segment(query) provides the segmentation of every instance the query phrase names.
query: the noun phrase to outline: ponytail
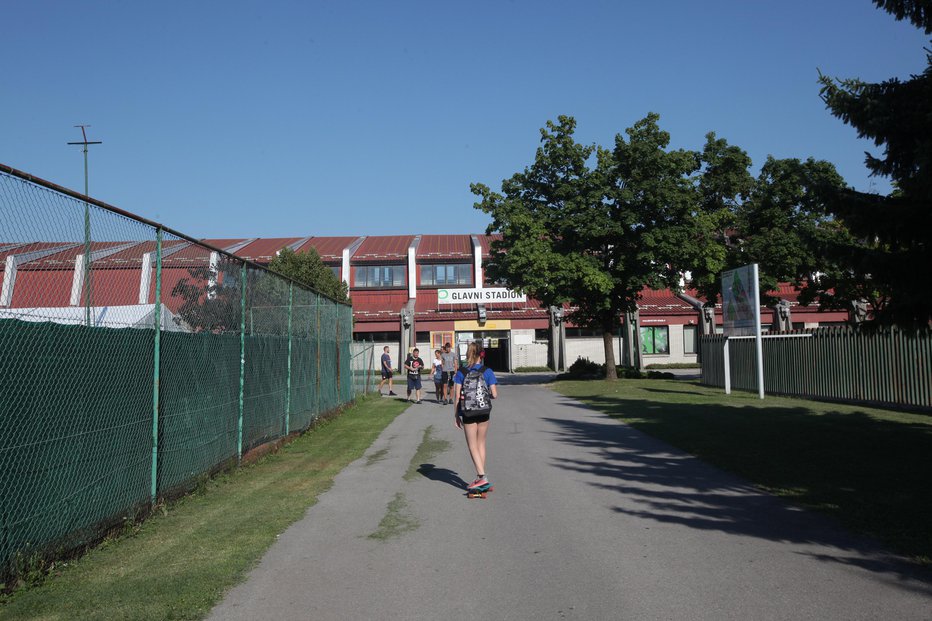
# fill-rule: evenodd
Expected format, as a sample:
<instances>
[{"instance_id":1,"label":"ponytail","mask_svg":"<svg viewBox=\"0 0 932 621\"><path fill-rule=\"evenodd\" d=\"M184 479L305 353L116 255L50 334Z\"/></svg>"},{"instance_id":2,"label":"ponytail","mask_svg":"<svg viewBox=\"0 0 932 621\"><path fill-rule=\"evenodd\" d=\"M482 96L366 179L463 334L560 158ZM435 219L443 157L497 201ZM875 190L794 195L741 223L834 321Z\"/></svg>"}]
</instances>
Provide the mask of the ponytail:
<instances>
[{"instance_id":1,"label":"ponytail","mask_svg":"<svg viewBox=\"0 0 932 621\"><path fill-rule=\"evenodd\" d=\"M467 366L471 367L481 360L480 355L482 349L481 342L475 341L469 344L466 355L467 361Z\"/></svg>"}]
</instances>

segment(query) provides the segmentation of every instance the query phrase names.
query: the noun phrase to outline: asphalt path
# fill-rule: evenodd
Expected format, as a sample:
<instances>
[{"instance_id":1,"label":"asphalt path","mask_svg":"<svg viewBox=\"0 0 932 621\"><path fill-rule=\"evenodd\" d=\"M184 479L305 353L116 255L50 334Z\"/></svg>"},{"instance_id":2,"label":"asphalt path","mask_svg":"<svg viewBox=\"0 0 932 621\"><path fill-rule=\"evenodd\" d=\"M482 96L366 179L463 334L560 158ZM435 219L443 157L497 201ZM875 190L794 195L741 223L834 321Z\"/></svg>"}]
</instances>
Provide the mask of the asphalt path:
<instances>
[{"instance_id":1,"label":"asphalt path","mask_svg":"<svg viewBox=\"0 0 932 621\"><path fill-rule=\"evenodd\" d=\"M286 530L244 582L230 591L209 618L219 620L292 619L442 619L671 619L819 619L932 619L932 580L871 541L849 534L827 518L792 507L738 479L540 385L524 383L502 386L492 416L488 450L488 473L496 489L485 500L465 498L463 486L475 476L461 432L452 425L452 408L425 402L410 407L388 427L362 458L347 467L304 518ZM413 459L427 429L450 446L428 461ZM392 535L370 537L389 513L411 529ZM403 478L413 460L419 471L410 481Z\"/></svg>"}]
</instances>

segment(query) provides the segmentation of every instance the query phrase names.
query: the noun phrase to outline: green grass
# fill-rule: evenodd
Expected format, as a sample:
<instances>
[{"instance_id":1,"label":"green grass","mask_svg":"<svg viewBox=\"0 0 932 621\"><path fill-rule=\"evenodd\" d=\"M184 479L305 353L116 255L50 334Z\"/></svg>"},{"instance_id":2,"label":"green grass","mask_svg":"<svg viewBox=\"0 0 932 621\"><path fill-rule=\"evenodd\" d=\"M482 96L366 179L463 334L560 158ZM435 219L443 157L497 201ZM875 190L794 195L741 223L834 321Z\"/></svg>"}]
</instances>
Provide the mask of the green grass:
<instances>
[{"instance_id":1,"label":"green grass","mask_svg":"<svg viewBox=\"0 0 932 621\"><path fill-rule=\"evenodd\" d=\"M381 520L376 531L367 536L370 538L384 541L411 531L417 529L420 524L417 519L406 511L408 504L405 496L403 492L398 492L393 499L387 506L386 513Z\"/></svg>"},{"instance_id":2,"label":"green grass","mask_svg":"<svg viewBox=\"0 0 932 621\"><path fill-rule=\"evenodd\" d=\"M428 462L438 455L449 449L451 442L441 439L435 438L433 435L434 427L431 425L424 430L422 440L410 462L407 470L403 478L407 481L411 481L417 478L420 474L420 468L423 463Z\"/></svg>"},{"instance_id":3,"label":"green grass","mask_svg":"<svg viewBox=\"0 0 932 621\"><path fill-rule=\"evenodd\" d=\"M227 589L240 581L287 526L301 518L321 493L330 488L334 476L364 452L387 425L408 405L398 400L366 398L333 419L320 424L287 446L255 463L211 480L192 493L158 512L125 536L108 541L74 562L57 566L54 574L39 586L24 589L5 597L0 607L0 619L84 620L149 619L198 619L204 617Z\"/></svg>"},{"instance_id":4,"label":"green grass","mask_svg":"<svg viewBox=\"0 0 932 621\"><path fill-rule=\"evenodd\" d=\"M523 367L516 367L514 370L515 373L526 373L549 372L553 371L549 367L545 366L525 366Z\"/></svg>"},{"instance_id":5,"label":"green grass","mask_svg":"<svg viewBox=\"0 0 932 621\"><path fill-rule=\"evenodd\" d=\"M774 397L759 400L756 394L738 392L726 397L723 391L681 381L651 380L622 380L614 381L561 381L553 388L743 478L794 503L829 514L854 531L873 536L923 565L932 566L932 494L928 493L932 472L932 416L871 408Z\"/></svg>"}]
</instances>

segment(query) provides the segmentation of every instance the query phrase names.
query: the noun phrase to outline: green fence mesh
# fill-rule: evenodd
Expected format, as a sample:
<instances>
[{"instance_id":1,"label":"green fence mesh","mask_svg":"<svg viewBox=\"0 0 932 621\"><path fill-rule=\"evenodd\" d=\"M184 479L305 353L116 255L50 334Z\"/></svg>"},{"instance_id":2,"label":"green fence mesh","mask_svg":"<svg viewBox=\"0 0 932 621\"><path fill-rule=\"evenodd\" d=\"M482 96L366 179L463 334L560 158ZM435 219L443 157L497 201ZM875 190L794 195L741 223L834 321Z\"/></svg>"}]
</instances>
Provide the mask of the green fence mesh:
<instances>
[{"instance_id":1,"label":"green fence mesh","mask_svg":"<svg viewBox=\"0 0 932 621\"><path fill-rule=\"evenodd\" d=\"M352 309L223 251L202 244L5 167L0 170L0 570L10 570L18 557L66 550L99 538L109 527L148 510L161 496L189 489L200 477L237 460L255 446L307 428L319 414L340 406L372 388L372 346L352 345Z\"/></svg>"}]
</instances>

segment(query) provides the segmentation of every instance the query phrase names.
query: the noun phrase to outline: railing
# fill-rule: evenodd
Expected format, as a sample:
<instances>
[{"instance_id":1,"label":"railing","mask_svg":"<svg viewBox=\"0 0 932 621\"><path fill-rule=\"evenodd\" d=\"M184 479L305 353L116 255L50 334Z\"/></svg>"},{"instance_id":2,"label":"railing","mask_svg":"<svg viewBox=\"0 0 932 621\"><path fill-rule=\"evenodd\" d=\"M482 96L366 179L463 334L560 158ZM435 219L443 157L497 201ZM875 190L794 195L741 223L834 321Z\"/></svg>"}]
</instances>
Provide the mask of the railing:
<instances>
[{"instance_id":1,"label":"railing","mask_svg":"<svg viewBox=\"0 0 932 621\"><path fill-rule=\"evenodd\" d=\"M349 401L368 387L356 382L351 347L353 309L219 248L4 166L0 166L0 551L0 569L9 567L16 557L78 546L98 537L112 525L144 513L163 496L185 490L206 474L241 459L249 449L307 428L316 417Z\"/></svg>"},{"instance_id":2,"label":"railing","mask_svg":"<svg viewBox=\"0 0 932 621\"><path fill-rule=\"evenodd\" d=\"M763 339L764 379L765 393L841 402L855 402L897 407L932 408L932 333L927 330L886 329L868 332L857 332L848 328L821 328L800 333L787 333L791 337L809 333L812 338L767 338ZM735 389L757 391L756 366L753 338L730 341L731 386ZM702 383L712 386L725 387L723 355L725 336L703 336L700 343L702 366Z\"/></svg>"}]
</instances>

